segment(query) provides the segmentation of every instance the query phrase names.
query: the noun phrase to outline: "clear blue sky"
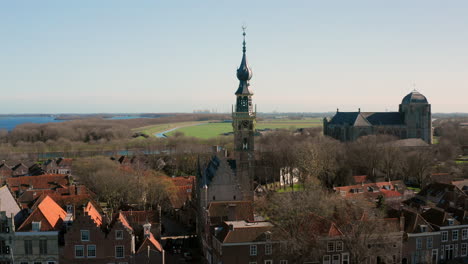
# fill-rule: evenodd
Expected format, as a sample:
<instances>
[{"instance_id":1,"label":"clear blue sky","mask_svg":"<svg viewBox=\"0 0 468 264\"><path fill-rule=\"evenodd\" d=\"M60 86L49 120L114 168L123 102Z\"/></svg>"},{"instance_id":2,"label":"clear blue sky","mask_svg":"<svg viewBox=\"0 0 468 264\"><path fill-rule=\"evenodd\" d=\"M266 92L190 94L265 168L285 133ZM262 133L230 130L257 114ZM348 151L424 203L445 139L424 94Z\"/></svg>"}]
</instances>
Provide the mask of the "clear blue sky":
<instances>
[{"instance_id":1,"label":"clear blue sky","mask_svg":"<svg viewBox=\"0 0 468 264\"><path fill-rule=\"evenodd\" d=\"M403 96L411 91L415 82L418 90L427 96L434 112L468 112L468 1L403 0L281 1L174 1L120 1L114 0L46 1L6 1L0 1L0 113L179 112L190 112L194 109L214 109L227 112L235 100L234 93L238 84L235 71L241 60L241 24L247 24L247 53L254 75L251 84L255 94L254 99L259 111L281 111L320 112L340 110L384 111L396 110Z\"/></svg>"}]
</instances>

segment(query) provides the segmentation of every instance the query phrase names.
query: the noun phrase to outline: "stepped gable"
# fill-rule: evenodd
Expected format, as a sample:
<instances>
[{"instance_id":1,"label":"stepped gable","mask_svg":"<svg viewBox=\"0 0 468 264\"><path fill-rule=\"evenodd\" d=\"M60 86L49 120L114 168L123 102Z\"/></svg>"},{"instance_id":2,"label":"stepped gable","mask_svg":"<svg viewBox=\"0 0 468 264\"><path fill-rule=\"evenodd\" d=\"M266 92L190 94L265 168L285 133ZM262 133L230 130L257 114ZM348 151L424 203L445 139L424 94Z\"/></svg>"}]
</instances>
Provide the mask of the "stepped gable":
<instances>
[{"instance_id":1,"label":"stepped gable","mask_svg":"<svg viewBox=\"0 0 468 264\"><path fill-rule=\"evenodd\" d=\"M88 202L88 203L84 209L84 212L93 220L96 225L96 226L100 227L102 225L103 221L101 214L98 211L91 202Z\"/></svg>"}]
</instances>

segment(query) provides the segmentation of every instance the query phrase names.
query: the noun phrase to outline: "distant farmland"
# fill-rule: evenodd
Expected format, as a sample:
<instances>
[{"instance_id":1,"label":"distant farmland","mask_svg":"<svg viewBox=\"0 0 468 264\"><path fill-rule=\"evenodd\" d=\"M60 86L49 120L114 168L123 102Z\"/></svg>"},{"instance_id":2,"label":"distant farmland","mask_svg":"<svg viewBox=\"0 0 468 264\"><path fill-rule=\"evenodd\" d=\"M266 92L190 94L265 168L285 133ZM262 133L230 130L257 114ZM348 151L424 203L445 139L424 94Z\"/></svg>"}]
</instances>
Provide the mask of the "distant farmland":
<instances>
[{"instance_id":1,"label":"distant farmland","mask_svg":"<svg viewBox=\"0 0 468 264\"><path fill-rule=\"evenodd\" d=\"M221 123L208 123L190 126L182 127L172 131L166 134L166 136L171 136L178 132L182 132L186 136L201 138L205 139L220 136L222 136L222 134L232 132L232 123L219 122ZM322 125L322 118L307 118L309 119L297 120L286 119L270 120L265 120L257 123L256 129L279 129L277 128L286 129L292 129L313 127L317 127Z\"/></svg>"}]
</instances>

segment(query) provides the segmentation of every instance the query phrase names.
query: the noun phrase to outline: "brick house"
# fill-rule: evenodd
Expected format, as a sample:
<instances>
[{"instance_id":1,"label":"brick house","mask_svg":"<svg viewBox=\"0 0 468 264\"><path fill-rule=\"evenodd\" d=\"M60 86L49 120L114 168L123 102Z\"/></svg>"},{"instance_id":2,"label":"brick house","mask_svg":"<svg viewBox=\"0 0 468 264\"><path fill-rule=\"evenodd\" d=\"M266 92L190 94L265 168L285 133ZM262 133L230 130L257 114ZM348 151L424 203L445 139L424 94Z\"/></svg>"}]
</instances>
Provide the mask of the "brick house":
<instances>
[{"instance_id":1,"label":"brick house","mask_svg":"<svg viewBox=\"0 0 468 264\"><path fill-rule=\"evenodd\" d=\"M53 174L71 174L72 165L73 159L69 158L59 158L57 159L50 159L44 162L42 166L42 168L46 173Z\"/></svg>"},{"instance_id":2,"label":"brick house","mask_svg":"<svg viewBox=\"0 0 468 264\"><path fill-rule=\"evenodd\" d=\"M19 228L15 234L15 250L14 254L16 263L36 263L38 262L50 264L54 264L59 263L59 235L64 229L64 221L67 221L67 213L51 198L47 196L39 203L36 209L32 212Z\"/></svg>"},{"instance_id":3,"label":"brick house","mask_svg":"<svg viewBox=\"0 0 468 264\"><path fill-rule=\"evenodd\" d=\"M399 213L402 217L402 222L404 231L402 257L402 263L429 263L434 264L438 263L440 242L440 232L436 231L429 222L425 220L423 216L417 212L407 209L402 209Z\"/></svg>"},{"instance_id":4,"label":"brick house","mask_svg":"<svg viewBox=\"0 0 468 264\"><path fill-rule=\"evenodd\" d=\"M280 249L280 242L272 240L272 231L274 227L270 222L247 222L242 220L240 221L225 221L219 226L214 228L212 243L213 243L212 259L211 263L235 264L236 263L281 264L287 264L287 259L278 259L277 254Z\"/></svg>"},{"instance_id":5,"label":"brick house","mask_svg":"<svg viewBox=\"0 0 468 264\"><path fill-rule=\"evenodd\" d=\"M105 221L94 205L90 201L83 210L83 214L77 214L76 218L68 229L65 235L65 243L61 260L66 263L129 263L133 254L135 253L135 238L132 229L125 218L121 213L116 214L109 227L107 226Z\"/></svg>"}]
</instances>

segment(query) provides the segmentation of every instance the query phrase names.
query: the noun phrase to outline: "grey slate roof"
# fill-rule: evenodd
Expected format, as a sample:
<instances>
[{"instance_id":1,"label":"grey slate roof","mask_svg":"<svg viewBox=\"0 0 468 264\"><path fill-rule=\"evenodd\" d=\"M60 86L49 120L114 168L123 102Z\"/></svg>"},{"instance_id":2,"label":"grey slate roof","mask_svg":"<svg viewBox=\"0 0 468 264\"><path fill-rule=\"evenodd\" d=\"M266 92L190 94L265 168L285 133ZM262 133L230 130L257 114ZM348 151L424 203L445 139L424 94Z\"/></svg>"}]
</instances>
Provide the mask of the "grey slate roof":
<instances>
[{"instance_id":1,"label":"grey slate roof","mask_svg":"<svg viewBox=\"0 0 468 264\"><path fill-rule=\"evenodd\" d=\"M397 112L337 112L335 116L331 120L329 124L336 125L349 125L358 127L367 126L390 125L404 125L403 117L401 113Z\"/></svg>"},{"instance_id":2,"label":"grey slate roof","mask_svg":"<svg viewBox=\"0 0 468 264\"><path fill-rule=\"evenodd\" d=\"M218 156L214 155L204 169L200 171L200 176L201 180L197 182L199 182L199 186L201 187L206 186L204 185L209 186L218 172L218 170L221 164L221 162L227 162L230 168L232 169L233 173L235 173L236 165L236 161L231 159L220 159Z\"/></svg>"},{"instance_id":3,"label":"grey slate roof","mask_svg":"<svg viewBox=\"0 0 468 264\"><path fill-rule=\"evenodd\" d=\"M402 103L402 104L419 103L423 103L427 104L428 102L425 96L418 92L414 90L403 98Z\"/></svg>"}]
</instances>

